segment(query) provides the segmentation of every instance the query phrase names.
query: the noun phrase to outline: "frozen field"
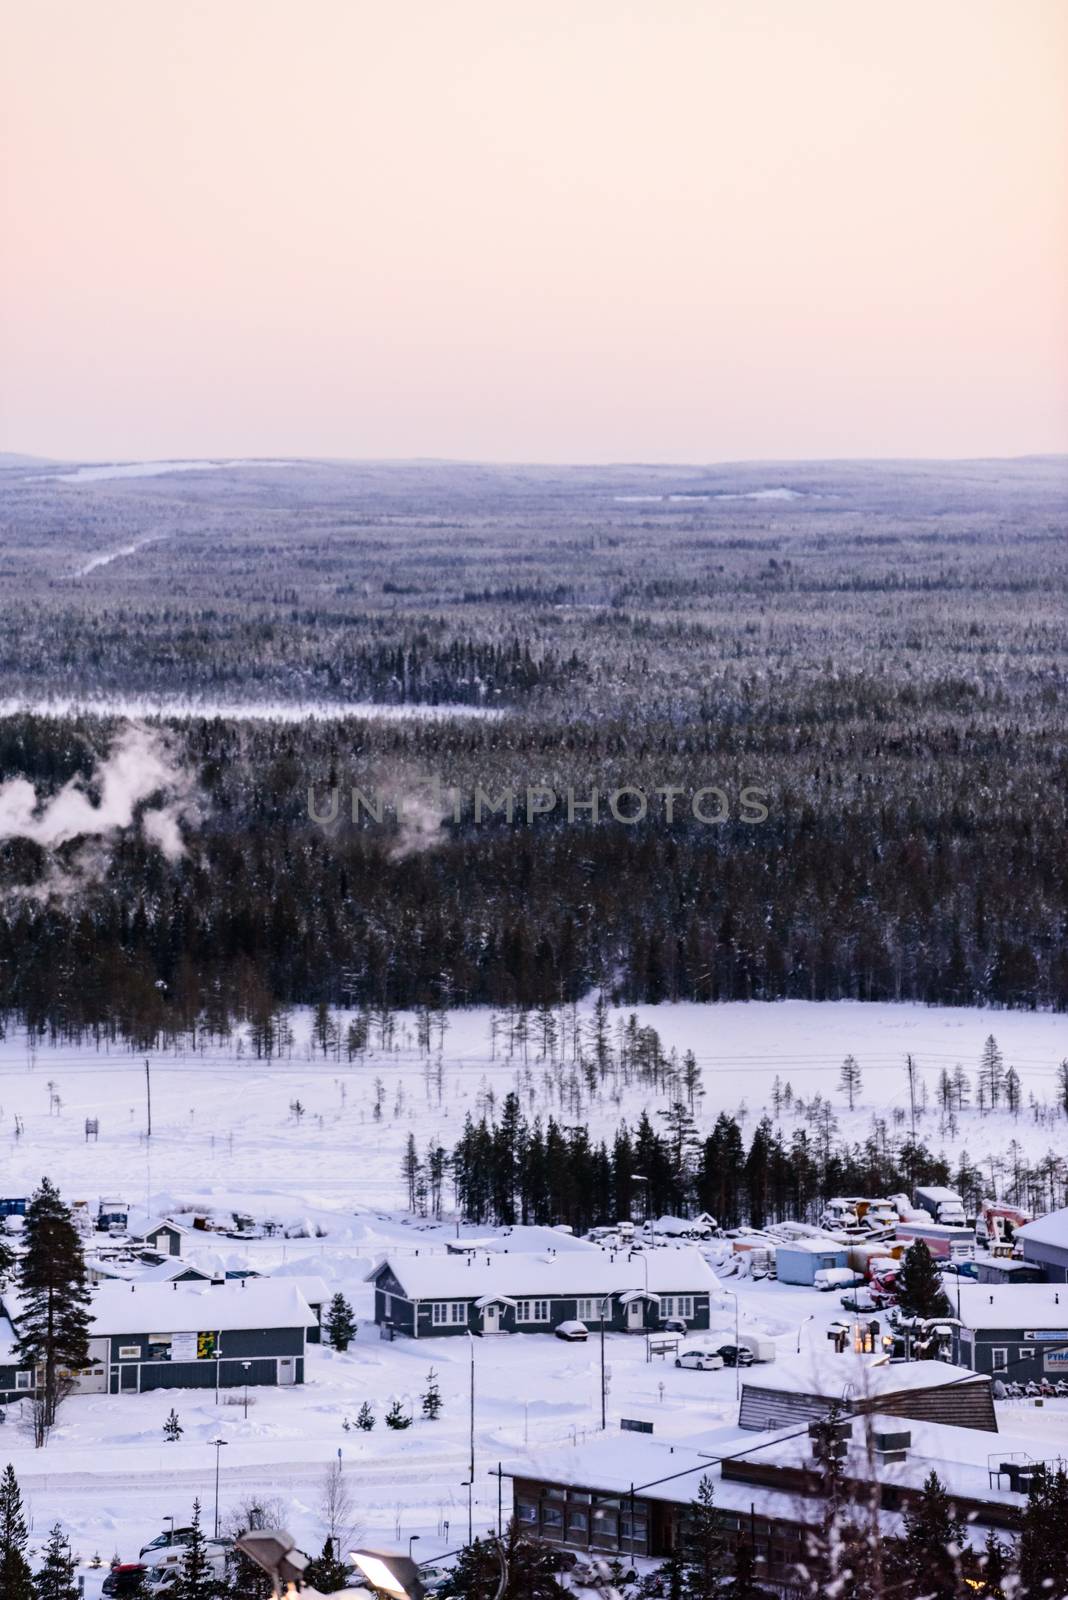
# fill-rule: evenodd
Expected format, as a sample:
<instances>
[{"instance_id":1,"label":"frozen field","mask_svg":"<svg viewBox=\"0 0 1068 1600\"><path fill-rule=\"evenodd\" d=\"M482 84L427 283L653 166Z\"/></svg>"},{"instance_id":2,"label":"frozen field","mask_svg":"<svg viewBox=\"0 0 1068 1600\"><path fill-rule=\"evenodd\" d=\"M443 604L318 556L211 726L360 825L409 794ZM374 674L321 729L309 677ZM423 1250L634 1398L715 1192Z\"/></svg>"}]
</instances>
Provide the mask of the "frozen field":
<instances>
[{"instance_id":1,"label":"frozen field","mask_svg":"<svg viewBox=\"0 0 1068 1600\"><path fill-rule=\"evenodd\" d=\"M5 1148L4 1193L22 1194L48 1173L71 1199L114 1193L153 1213L202 1204L245 1209L322 1235L289 1241L206 1241L203 1261L316 1272L350 1296L362 1326L348 1354L312 1349L304 1388L252 1391L248 1414L208 1392L69 1399L46 1452L37 1452L13 1415L0 1434L0 1462L12 1459L27 1496L37 1540L60 1517L83 1557L131 1556L173 1516L181 1522L199 1493L209 1526L214 1516L214 1437L225 1437L220 1500L222 1522L241 1502L277 1500L307 1549L321 1545L323 1474L340 1451L360 1537L394 1544L418 1533L424 1559L466 1536L467 1340L379 1341L363 1276L384 1251L422 1248L454 1227L405 1219L401 1160L409 1130L422 1151L431 1137L451 1147L466 1117L518 1087L526 1111L588 1122L595 1137L638 1115L648 1092L636 1084L574 1099L567 1022L562 1062L508 1056L485 1011L450 1013L440 1052L436 1023L430 1059L416 1049L414 1019L399 1017L393 1046L351 1064L311 1054L309 1018L301 1018L291 1055L259 1063L238 1043L197 1055L156 1052L151 1057L153 1138L146 1141L144 1054L37 1047L12 1034L0 1046L0 1118ZM861 1137L872 1119L906 1103L905 1052L916 1056L932 1105L919 1124L927 1142L941 1149L933 1092L940 1069L961 1062L973 1077L983 1042L992 1030L1029 1096L1053 1099L1056 1065L1068 1052L1066 1019L1048 1015L875 1006L787 1004L637 1008L670 1050L694 1049L704 1074L699 1127L744 1104L749 1131L777 1076L807 1098L818 1092L834 1101L844 1135ZM545 1335L476 1342L476 1529L497 1522L496 1464L525 1449L577 1441L599 1425L599 1345L567 1346ZM609 1338L609 1429L622 1414L653 1417L658 1436L678 1436L733 1421L735 1374L680 1372L658 1361L647 1366L641 1339ZM827 1321L841 1313L835 1297L772 1283L740 1283L742 1323L773 1336L782 1354L823 1339ZM975 1159L1016 1137L1032 1154L1063 1146L1063 1123L1040 1126L1024 1110L1019 1119L964 1113L958 1138ZM380 1420L393 1397L418 1401L431 1364L440 1375L445 1414L397 1434ZM837 1086L840 1060L851 1051L864 1072L861 1103L850 1116ZM380 1422L370 1435L346 1428L365 1399L373 1402ZM177 1444L164 1444L161 1423L174 1403L186 1432ZM1034 1423L1060 1431L1068 1425L1064 1402L1054 1402ZM100 1142L85 1142L85 1118L99 1118ZM721 1327L733 1324L733 1301L723 1295ZM101 1574L87 1570L87 1595L93 1600Z\"/></svg>"}]
</instances>

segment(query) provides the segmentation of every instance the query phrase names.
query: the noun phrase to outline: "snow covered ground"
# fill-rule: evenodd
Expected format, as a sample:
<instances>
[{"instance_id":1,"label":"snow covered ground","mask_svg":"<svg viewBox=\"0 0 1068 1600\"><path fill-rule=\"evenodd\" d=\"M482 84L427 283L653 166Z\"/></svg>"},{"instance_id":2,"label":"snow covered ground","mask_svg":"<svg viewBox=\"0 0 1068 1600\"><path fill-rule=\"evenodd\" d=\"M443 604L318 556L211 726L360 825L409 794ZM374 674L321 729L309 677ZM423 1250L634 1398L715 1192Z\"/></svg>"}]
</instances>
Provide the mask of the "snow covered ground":
<instances>
[{"instance_id":1,"label":"snow covered ground","mask_svg":"<svg viewBox=\"0 0 1068 1600\"><path fill-rule=\"evenodd\" d=\"M436 1023L430 1059L417 1051L415 1019L400 1017L391 1049L374 1046L357 1063L314 1054L306 1016L288 1057L262 1063L238 1042L199 1053L154 1052L151 1058L153 1137L145 1139L145 1057L120 1048L28 1047L24 1037L10 1034L0 1045L0 1126L4 1131L4 1193L23 1194L48 1173L70 1200L122 1194L144 1215L195 1207L245 1210L321 1236L244 1242L207 1237L197 1248L204 1262L318 1273L351 1298L362 1328L348 1354L312 1348L303 1388L251 1391L247 1419L231 1394L216 1408L212 1391L69 1399L47 1450L36 1451L13 1414L0 1430L0 1462L13 1461L29 1502L36 1541L60 1518L83 1558L133 1555L174 1516L181 1523L198 1493L209 1525L214 1521L215 1437L221 1437L221 1521L243 1501L277 1501L306 1549L323 1542L323 1476L340 1453L360 1538L401 1545L414 1533L425 1559L466 1537L468 1341L457 1339L381 1342L373 1325L365 1274L383 1253L442 1243L454 1226L405 1218L401 1161L409 1130L421 1152L431 1137L451 1147L468 1112L475 1116L517 1087L527 1115L552 1113L606 1135L648 1103L645 1087L609 1084L593 1097L570 1074L567 1023L563 1063L508 1056L485 1011L451 1012L439 1052ZM1068 1052L1066 1019L1048 1014L792 1003L638 1008L639 1020L656 1027L667 1049L694 1049L703 1071L699 1126L744 1105L749 1132L777 1076L806 1098L818 1093L833 1100L844 1136L862 1137L875 1114L888 1118L907 1102L904 1054L915 1055L930 1098L919 1129L933 1148L945 1148L933 1095L940 1068L961 1062L971 1077L990 1031L1036 1101L1053 1101L1056 1065ZM577 1442L599 1426L599 1347L529 1335L476 1343L476 1529L497 1522L497 1484L490 1470L525 1447ZM660 1361L645 1363L643 1340L614 1335L608 1341L610 1430L622 1415L652 1418L658 1436L672 1438L733 1422L735 1374L680 1371ZM783 1284L736 1281L743 1325L774 1337L781 1353L825 1346L826 1323L841 1314L837 1298ZM1017 1139L1032 1157L1063 1145L1064 1122L1037 1123L1025 1110L1018 1119L965 1112L955 1139L977 1159ZM444 1416L394 1434L381 1420L394 1396L417 1404L431 1364L440 1375ZM840 1062L851 1051L864 1073L861 1102L850 1115L837 1087ZM1054 1402L1027 1420L1065 1440L1068 1402ZM349 1427L364 1399L374 1403L379 1425L368 1435ZM164 1444L161 1424L173 1404L186 1430L178 1443ZM723 1294L720 1326L732 1326L735 1303ZM99 1118L99 1142L85 1141L85 1118ZM102 1574L87 1569L87 1595L94 1600Z\"/></svg>"}]
</instances>

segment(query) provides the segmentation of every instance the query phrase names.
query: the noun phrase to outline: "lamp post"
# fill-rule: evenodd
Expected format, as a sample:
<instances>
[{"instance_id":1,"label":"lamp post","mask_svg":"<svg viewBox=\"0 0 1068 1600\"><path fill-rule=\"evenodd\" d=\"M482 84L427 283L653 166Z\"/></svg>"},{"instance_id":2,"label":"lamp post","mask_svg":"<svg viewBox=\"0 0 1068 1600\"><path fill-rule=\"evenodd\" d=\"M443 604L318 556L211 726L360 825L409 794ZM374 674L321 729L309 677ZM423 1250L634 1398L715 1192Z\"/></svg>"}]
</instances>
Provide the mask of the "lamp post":
<instances>
[{"instance_id":1,"label":"lamp post","mask_svg":"<svg viewBox=\"0 0 1068 1600\"><path fill-rule=\"evenodd\" d=\"M803 1318L798 1330L796 1350L798 1355L801 1353L801 1345L802 1335L805 1325L814 1319L814 1314L810 1314Z\"/></svg>"},{"instance_id":2,"label":"lamp post","mask_svg":"<svg viewBox=\"0 0 1068 1600\"><path fill-rule=\"evenodd\" d=\"M218 1539L219 1529L219 1497L221 1449L229 1442L220 1437L209 1442L216 1448L215 1485L214 1524L214 1537Z\"/></svg>"},{"instance_id":3,"label":"lamp post","mask_svg":"<svg viewBox=\"0 0 1068 1600\"><path fill-rule=\"evenodd\" d=\"M248 1393L248 1376L251 1366L251 1361L243 1361L241 1363L245 1376L243 1404L243 1417L247 1421Z\"/></svg>"},{"instance_id":4,"label":"lamp post","mask_svg":"<svg viewBox=\"0 0 1068 1600\"><path fill-rule=\"evenodd\" d=\"M473 1541L473 1486L475 1475L475 1342L473 1334L469 1328L467 1332L470 1350L470 1387L469 1420L469 1516L468 1544Z\"/></svg>"},{"instance_id":5,"label":"lamp post","mask_svg":"<svg viewBox=\"0 0 1068 1600\"><path fill-rule=\"evenodd\" d=\"M735 1308L735 1336L734 1340L735 1358L734 1368L735 1372L735 1397L737 1401L740 1397L740 1362L739 1357L740 1353L739 1338L739 1302L737 1293L721 1285L722 1292L733 1297Z\"/></svg>"},{"instance_id":6,"label":"lamp post","mask_svg":"<svg viewBox=\"0 0 1068 1600\"><path fill-rule=\"evenodd\" d=\"M603 1432L606 1428L606 1377L605 1354L605 1324L610 1304L610 1296L603 1296L600 1302L600 1376L601 1398L601 1427Z\"/></svg>"},{"instance_id":7,"label":"lamp post","mask_svg":"<svg viewBox=\"0 0 1068 1600\"><path fill-rule=\"evenodd\" d=\"M468 1544L473 1543L473 1479L468 1479L461 1482L461 1487L467 1489L468 1493Z\"/></svg>"},{"instance_id":8,"label":"lamp post","mask_svg":"<svg viewBox=\"0 0 1068 1600\"><path fill-rule=\"evenodd\" d=\"M420 1537L417 1533L409 1536L409 1544L408 1557L410 1562L413 1558L413 1548L414 1542L419 1542Z\"/></svg>"}]
</instances>

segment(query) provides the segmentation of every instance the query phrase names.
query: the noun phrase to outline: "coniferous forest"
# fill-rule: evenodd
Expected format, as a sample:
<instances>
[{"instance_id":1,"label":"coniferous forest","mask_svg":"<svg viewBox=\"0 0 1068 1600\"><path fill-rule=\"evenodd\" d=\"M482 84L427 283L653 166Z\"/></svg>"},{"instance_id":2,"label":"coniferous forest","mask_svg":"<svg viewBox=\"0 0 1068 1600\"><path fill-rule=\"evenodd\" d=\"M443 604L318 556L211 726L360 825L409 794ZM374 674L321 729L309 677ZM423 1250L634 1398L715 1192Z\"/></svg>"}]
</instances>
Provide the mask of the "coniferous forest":
<instances>
[{"instance_id":1,"label":"coniferous forest","mask_svg":"<svg viewBox=\"0 0 1068 1600\"><path fill-rule=\"evenodd\" d=\"M40 1029L115 1028L138 1041L264 1015L294 1002L395 1006L564 1003L595 988L622 1002L794 997L1062 1008L1068 1001L1068 723L1063 462L538 470L307 464L84 483L25 460L1 470L0 778L29 780L39 808L76 778L95 805L113 741L147 703L182 716L154 724L183 780L178 834L169 851L137 819L88 844L80 834L44 841L5 814L0 855L0 1011ZM429 775L458 792L412 825L403 804ZM475 814L476 790L517 795L514 813ZM385 798L382 816L351 820L351 787ZM549 789L556 803L527 815L526 792ZM275 709L275 720L237 718L234 704ZM611 815L609 793L639 791L621 806L635 821ZM427 720L419 710L454 705L466 715ZM719 791L697 818L690 801L700 789ZM671 821L658 790L678 791Z\"/></svg>"}]
</instances>

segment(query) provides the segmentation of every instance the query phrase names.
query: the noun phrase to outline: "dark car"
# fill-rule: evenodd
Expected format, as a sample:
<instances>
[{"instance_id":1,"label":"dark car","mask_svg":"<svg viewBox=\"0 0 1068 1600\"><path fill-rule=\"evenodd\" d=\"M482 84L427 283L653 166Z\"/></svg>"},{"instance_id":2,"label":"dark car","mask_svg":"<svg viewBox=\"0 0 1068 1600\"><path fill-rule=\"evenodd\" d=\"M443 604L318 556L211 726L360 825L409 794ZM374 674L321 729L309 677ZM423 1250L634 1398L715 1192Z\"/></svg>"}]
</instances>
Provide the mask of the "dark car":
<instances>
[{"instance_id":1,"label":"dark car","mask_svg":"<svg viewBox=\"0 0 1068 1600\"><path fill-rule=\"evenodd\" d=\"M716 1352L722 1359L726 1367L748 1367L754 1363L753 1353L747 1348L729 1344L718 1347Z\"/></svg>"},{"instance_id":2,"label":"dark car","mask_svg":"<svg viewBox=\"0 0 1068 1600\"><path fill-rule=\"evenodd\" d=\"M139 1555L143 1556L152 1552L175 1545L189 1545L195 1533L193 1527L179 1527L158 1535L139 1550Z\"/></svg>"},{"instance_id":3,"label":"dark car","mask_svg":"<svg viewBox=\"0 0 1068 1600\"><path fill-rule=\"evenodd\" d=\"M685 1335L690 1331L687 1323L683 1318L669 1317L663 1320L661 1324L661 1331L668 1333L681 1334Z\"/></svg>"},{"instance_id":4,"label":"dark car","mask_svg":"<svg viewBox=\"0 0 1068 1600\"><path fill-rule=\"evenodd\" d=\"M111 1600L123 1600L123 1597L143 1593L141 1581L147 1570L142 1563L125 1563L112 1568L103 1583L101 1593Z\"/></svg>"}]
</instances>

